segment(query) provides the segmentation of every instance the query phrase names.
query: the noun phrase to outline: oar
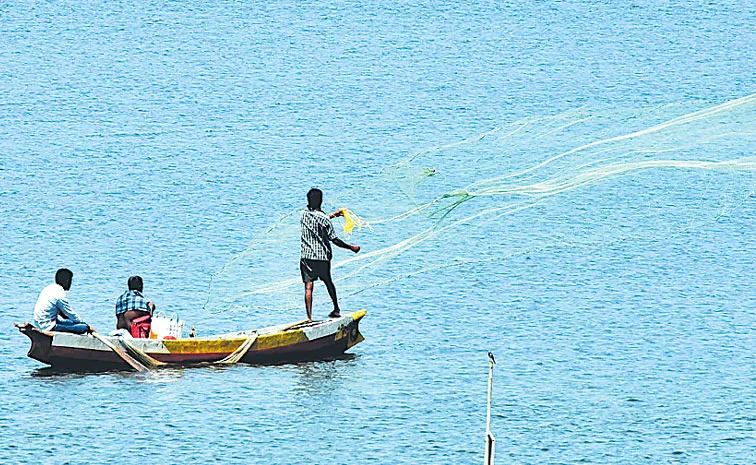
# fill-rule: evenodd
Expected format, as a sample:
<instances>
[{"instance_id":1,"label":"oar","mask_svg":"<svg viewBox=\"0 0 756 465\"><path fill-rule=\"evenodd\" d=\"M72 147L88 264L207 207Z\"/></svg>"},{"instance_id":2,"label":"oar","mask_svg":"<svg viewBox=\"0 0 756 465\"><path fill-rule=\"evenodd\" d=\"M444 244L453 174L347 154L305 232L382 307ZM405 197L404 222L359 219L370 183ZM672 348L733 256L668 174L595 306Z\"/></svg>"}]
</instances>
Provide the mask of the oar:
<instances>
[{"instance_id":1,"label":"oar","mask_svg":"<svg viewBox=\"0 0 756 465\"><path fill-rule=\"evenodd\" d=\"M116 346L112 343L106 338L95 331L91 330L90 334L108 347L114 352L122 359L128 364L139 372L145 372L150 370L145 366L140 363L135 359L129 355L123 350Z\"/></svg>"}]
</instances>

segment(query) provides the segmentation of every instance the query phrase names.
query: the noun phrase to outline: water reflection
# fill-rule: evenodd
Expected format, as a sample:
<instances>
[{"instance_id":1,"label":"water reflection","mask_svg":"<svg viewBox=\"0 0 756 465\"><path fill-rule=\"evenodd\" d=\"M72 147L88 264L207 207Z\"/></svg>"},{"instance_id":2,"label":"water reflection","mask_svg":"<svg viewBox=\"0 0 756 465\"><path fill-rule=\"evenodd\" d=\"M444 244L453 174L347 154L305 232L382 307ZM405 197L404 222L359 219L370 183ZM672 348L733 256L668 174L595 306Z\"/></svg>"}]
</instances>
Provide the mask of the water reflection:
<instances>
[{"instance_id":1,"label":"water reflection","mask_svg":"<svg viewBox=\"0 0 756 465\"><path fill-rule=\"evenodd\" d=\"M87 378L113 377L119 380L135 380L150 383L157 383L174 382L184 377L184 367L168 367L141 373L135 371L119 370L98 371L94 370L70 369L47 367L35 369L29 374L33 378L55 381L77 380Z\"/></svg>"},{"instance_id":2,"label":"water reflection","mask_svg":"<svg viewBox=\"0 0 756 465\"><path fill-rule=\"evenodd\" d=\"M87 377L114 375L123 378L132 378L145 375L134 371L116 370L116 369L104 371L100 370L91 370L54 367L43 367L33 370L30 374L31 377L36 378L69 379L79 379Z\"/></svg>"},{"instance_id":3,"label":"water reflection","mask_svg":"<svg viewBox=\"0 0 756 465\"><path fill-rule=\"evenodd\" d=\"M185 367L166 367L159 369L150 371L148 375L142 378L143 381L147 383L171 383L183 379L185 374Z\"/></svg>"},{"instance_id":4,"label":"water reflection","mask_svg":"<svg viewBox=\"0 0 756 465\"><path fill-rule=\"evenodd\" d=\"M342 385L344 381L350 379L360 357L358 354L348 353L335 358L323 361L300 363L293 366L297 381L294 390L301 393L320 396L325 395L330 395Z\"/></svg>"},{"instance_id":5,"label":"water reflection","mask_svg":"<svg viewBox=\"0 0 756 465\"><path fill-rule=\"evenodd\" d=\"M167 366L141 373L134 371L122 369L113 369L109 370L55 367L42 367L34 370L29 374L33 378L66 379L80 379L89 377L114 376L123 379L143 379L149 382L162 382L173 381L184 378L185 369L197 368L221 372L241 366L248 367L262 367L267 366L292 367L302 375L300 384L306 386L328 381L338 376L341 367L349 365L359 357L357 354L347 353L335 357L317 361L297 362L281 362L258 364L250 364L242 363L231 366L208 363L200 363L192 365L183 365Z\"/></svg>"}]
</instances>

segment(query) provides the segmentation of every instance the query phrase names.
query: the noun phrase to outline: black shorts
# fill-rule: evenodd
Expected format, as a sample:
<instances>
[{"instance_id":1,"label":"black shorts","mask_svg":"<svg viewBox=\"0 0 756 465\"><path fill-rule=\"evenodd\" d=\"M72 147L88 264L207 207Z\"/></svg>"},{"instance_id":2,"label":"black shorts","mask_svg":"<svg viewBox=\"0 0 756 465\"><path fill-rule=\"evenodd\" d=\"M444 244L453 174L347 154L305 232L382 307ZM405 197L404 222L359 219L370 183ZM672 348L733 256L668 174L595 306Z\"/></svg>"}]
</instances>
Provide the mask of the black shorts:
<instances>
[{"instance_id":1,"label":"black shorts","mask_svg":"<svg viewBox=\"0 0 756 465\"><path fill-rule=\"evenodd\" d=\"M313 282L319 279L325 282L331 282L330 261L319 260L301 259L300 262L300 269L303 282L306 283Z\"/></svg>"}]
</instances>

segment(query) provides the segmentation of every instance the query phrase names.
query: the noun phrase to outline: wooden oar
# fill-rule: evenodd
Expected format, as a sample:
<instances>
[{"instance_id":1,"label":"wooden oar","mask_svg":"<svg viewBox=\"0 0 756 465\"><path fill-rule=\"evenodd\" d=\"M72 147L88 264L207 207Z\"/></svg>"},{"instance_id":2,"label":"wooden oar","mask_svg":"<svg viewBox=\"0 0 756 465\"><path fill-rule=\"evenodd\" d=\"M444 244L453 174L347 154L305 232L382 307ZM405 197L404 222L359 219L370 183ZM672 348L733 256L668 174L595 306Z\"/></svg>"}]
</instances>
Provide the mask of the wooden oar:
<instances>
[{"instance_id":1,"label":"wooden oar","mask_svg":"<svg viewBox=\"0 0 756 465\"><path fill-rule=\"evenodd\" d=\"M116 346L112 343L106 338L95 331L93 329L90 334L108 347L114 352L122 359L128 364L139 372L145 372L150 370L145 366L129 355L123 350Z\"/></svg>"}]
</instances>

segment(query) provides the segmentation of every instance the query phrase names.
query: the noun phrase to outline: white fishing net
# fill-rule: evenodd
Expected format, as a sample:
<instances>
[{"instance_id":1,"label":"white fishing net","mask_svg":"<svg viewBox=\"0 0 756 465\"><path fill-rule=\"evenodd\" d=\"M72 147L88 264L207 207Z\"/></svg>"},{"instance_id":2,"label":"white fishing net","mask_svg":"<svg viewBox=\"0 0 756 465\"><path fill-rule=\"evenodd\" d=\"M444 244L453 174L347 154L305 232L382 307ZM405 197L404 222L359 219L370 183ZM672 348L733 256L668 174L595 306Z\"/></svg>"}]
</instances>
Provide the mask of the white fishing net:
<instances>
[{"instance_id":1,"label":"white fishing net","mask_svg":"<svg viewBox=\"0 0 756 465\"><path fill-rule=\"evenodd\" d=\"M454 267L484 266L520 254L546 253L552 248L597 248L621 241L659 240L713 222L743 206L755 190L756 94L723 103L693 103L629 110L580 108L560 115L527 119L506 124L473 138L419 151L359 185L325 193L327 207L351 209L347 224L351 232L340 236L364 247L362 253L335 252L333 271L340 299L427 272ZM299 211L290 211L251 241L249 246L213 276L206 309L213 312L243 310L253 314L302 308L302 283L299 274ZM315 294L320 303L329 300L325 289ZM338 230L344 219L334 220Z\"/></svg>"}]
</instances>

